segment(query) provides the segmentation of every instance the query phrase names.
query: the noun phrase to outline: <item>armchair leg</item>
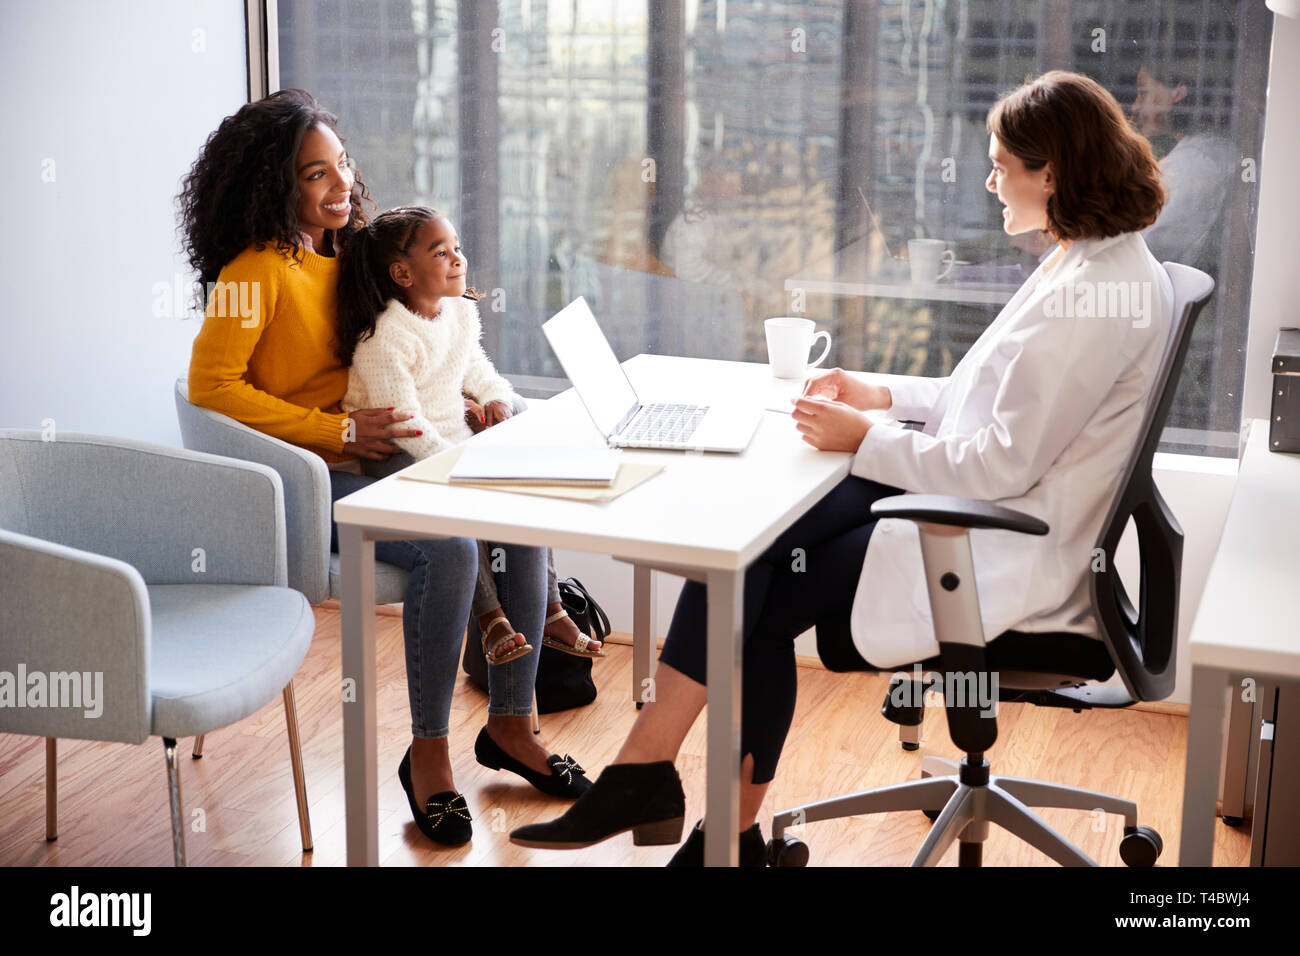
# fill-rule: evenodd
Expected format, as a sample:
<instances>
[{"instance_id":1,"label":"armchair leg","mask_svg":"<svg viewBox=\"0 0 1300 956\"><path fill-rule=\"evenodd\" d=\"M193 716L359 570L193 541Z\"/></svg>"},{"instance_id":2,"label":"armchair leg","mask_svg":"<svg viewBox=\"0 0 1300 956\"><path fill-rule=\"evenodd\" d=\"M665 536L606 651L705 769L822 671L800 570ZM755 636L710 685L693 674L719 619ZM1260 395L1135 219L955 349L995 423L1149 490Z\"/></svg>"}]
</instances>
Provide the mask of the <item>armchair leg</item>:
<instances>
[{"instance_id":1,"label":"armchair leg","mask_svg":"<svg viewBox=\"0 0 1300 956\"><path fill-rule=\"evenodd\" d=\"M974 816L974 790L963 784L959 784L936 820L911 863L911 867L927 867L936 865Z\"/></svg>"},{"instance_id":2,"label":"armchair leg","mask_svg":"<svg viewBox=\"0 0 1300 956\"><path fill-rule=\"evenodd\" d=\"M1096 866L1095 862L1079 850L1057 831L1035 814L1018 799L996 784L990 783L986 797L985 817L1041 851L1063 866Z\"/></svg>"},{"instance_id":3,"label":"armchair leg","mask_svg":"<svg viewBox=\"0 0 1300 956\"><path fill-rule=\"evenodd\" d=\"M205 735L201 734L196 736L192 753L192 759L199 759L202 757Z\"/></svg>"},{"instance_id":4,"label":"armchair leg","mask_svg":"<svg viewBox=\"0 0 1300 956\"><path fill-rule=\"evenodd\" d=\"M179 867L186 867L186 855L180 779L177 750L177 741L173 738L163 737L164 751L167 772L174 858L174 864Z\"/></svg>"},{"instance_id":5,"label":"armchair leg","mask_svg":"<svg viewBox=\"0 0 1300 956\"><path fill-rule=\"evenodd\" d=\"M313 844L306 793L300 742L293 685L292 681L283 688L283 698L290 749L292 770L297 806L303 852L312 852Z\"/></svg>"},{"instance_id":6,"label":"armchair leg","mask_svg":"<svg viewBox=\"0 0 1300 956\"><path fill-rule=\"evenodd\" d=\"M1137 827L1137 805L1132 801L1090 790L1028 779L1005 777L995 777L991 782L1030 808L1059 808L1085 810L1099 810L1124 816L1126 827Z\"/></svg>"},{"instance_id":7,"label":"armchair leg","mask_svg":"<svg viewBox=\"0 0 1300 956\"><path fill-rule=\"evenodd\" d=\"M46 839L51 842L57 840L57 739L52 737L46 737Z\"/></svg>"}]
</instances>

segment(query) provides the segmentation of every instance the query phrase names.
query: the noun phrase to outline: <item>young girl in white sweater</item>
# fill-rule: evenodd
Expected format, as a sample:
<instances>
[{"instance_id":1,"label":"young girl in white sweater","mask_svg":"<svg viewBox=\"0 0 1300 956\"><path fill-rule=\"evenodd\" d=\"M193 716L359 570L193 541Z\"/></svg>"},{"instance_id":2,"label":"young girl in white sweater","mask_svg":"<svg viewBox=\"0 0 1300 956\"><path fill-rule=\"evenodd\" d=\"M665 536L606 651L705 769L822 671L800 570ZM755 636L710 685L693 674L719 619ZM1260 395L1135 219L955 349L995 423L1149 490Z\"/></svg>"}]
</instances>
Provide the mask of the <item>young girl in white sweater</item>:
<instances>
[{"instance_id":1,"label":"young girl in white sweater","mask_svg":"<svg viewBox=\"0 0 1300 956\"><path fill-rule=\"evenodd\" d=\"M421 432L415 437L393 439L412 458L421 459L443 450L511 416L516 396L509 382L496 371L480 345L481 325L476 302L480 295L466 285L467 262L454 229L443 214L427 207L400 207L381 214L350 240L343 257L339 291L339 356L350 368L343 409L389 407L414 413L406 425ZM479 577L472 608L482 630L483 650L489 664L504 664L532 651L526 637L512 628L498 599L489 543L480 542ZM548 608L542 643L579 656L604 656L600 643L584 636L566 614L560 600L552 556L548 548ZM389 473L412 459L395 455L387 462L362 462L367 474Z\"/></svg>"}]
</instances>

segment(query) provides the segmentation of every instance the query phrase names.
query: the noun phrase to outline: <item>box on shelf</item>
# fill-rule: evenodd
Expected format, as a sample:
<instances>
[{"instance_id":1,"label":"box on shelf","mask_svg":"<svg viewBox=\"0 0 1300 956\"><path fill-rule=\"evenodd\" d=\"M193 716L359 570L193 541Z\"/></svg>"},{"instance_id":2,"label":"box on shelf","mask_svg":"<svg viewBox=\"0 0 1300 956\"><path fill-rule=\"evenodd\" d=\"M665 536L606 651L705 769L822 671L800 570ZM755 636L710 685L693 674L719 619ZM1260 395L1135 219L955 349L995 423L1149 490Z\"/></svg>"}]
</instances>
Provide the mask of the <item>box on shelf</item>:
<instances>
[{"instance_id":1,"label":"box on shelf","mask_svg":"<svg viewBox=\"0 0 1300 956\"><path fill-rule=\"evenodd\" d=\"M1300 453L1300 328L1283 328L1279 330L1272 358L1273 383L1270 419L1269 442L1269 451Z\"/></svg>"}]
</instances>

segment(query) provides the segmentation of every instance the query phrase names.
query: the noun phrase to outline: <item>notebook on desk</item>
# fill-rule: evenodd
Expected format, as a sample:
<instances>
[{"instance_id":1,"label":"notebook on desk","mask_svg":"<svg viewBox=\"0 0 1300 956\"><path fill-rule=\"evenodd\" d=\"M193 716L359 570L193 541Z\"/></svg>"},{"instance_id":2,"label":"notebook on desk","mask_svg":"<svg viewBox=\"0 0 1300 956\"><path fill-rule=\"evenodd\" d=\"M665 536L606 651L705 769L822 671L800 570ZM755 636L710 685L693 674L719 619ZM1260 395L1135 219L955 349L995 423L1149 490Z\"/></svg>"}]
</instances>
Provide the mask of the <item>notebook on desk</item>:
<instances>
[{"instance_id":1,"label":"notebook on desk","mask_svg":"<svg viewBox=\"0 0 1300 956\"><path fill-rule=\"evenodd\" d=\"M619 469L621 456L618 451L605 448L548 447L488 444L469 442L448 475L449 483L566 485L580 487L607 487L612 485Z\"/></svg>"}]
</instances>

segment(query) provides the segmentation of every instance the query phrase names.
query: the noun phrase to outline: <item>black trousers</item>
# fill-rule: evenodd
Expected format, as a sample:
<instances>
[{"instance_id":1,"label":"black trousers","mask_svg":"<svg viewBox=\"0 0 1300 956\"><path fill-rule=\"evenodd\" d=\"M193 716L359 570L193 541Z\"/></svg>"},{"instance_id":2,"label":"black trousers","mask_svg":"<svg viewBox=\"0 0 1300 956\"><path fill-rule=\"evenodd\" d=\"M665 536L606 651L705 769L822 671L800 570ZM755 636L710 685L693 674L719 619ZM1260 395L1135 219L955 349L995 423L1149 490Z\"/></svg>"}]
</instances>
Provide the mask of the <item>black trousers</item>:
<instances>
[{"instance_id":1,"label":"black trousers","mask_svg":"<svg viewBox=\"0 0 1300 956\"><path fill-rule=\"evenodd\" d=\"M771 782L794 714L797 684L794 643L797 637L821 620L850 613L870 537L876 523L870 513L870 504L879 499L905 493L899 489L851 476L839 484L788 529L746 571L743 593L743 693L741 753L754 755L753 783ZM707 588L699 582L687 581L681 592L660 660L701 684L706 683Z\"/></svg>"}]
</instances>

